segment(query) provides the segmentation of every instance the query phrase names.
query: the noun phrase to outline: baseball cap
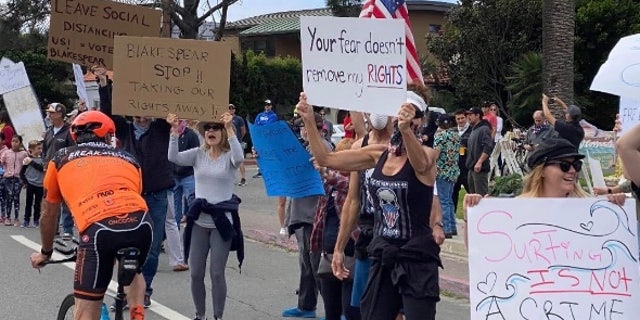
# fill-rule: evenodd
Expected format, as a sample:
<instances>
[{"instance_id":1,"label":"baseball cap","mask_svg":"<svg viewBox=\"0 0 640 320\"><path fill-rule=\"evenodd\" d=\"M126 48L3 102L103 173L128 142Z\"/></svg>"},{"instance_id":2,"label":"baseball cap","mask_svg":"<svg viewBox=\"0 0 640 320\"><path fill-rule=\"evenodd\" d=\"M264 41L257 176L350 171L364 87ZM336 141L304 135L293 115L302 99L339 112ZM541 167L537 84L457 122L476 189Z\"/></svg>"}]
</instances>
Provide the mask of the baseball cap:
<instances>
[{"instance_id":1,"label":"baseball cap","mask_svg":"<svg viewBox=\"0 0 640 320\"><path fill-rule=\"evenodd\" d=\"M571 105L567 108L567 112L571 117L571 118L575 120L581 118L582 114L580 107L579 107L575 105Z\"/></svg>"},{"instance_id":2,"label":"baseball cap","mask_svg":"<svg viewBox=\"0 0 640 320\"><path fill-rule=\"evenodd\" d=\"M545 163L551 160L566 158L584 159L585 155L580 154L572 143L565 139L559 138L550 138L542 141L530 155L527 161L527 165L532 168Z\"/></svg>"},{"instance_id":3,"label":"baseball cap","mask_svg":"<svg viewBox=\"0 0 640 320\"><path fill-rule=\"evenodd\" d=\"M264 101L265 105L272 105L272 103L270 99L268 99Z\"/></svg>"},{"instance_id":4,"label":"baseball cap","mask_svg":"<svg viewBox=\"0 0 640 320\"><path fill-rule=\"evenodd\" d=\"M66 115L66 108L63 104L59 103L53 103L49 104L46 110L46 112L56 113L58 112L64 114L62 115Z\"/></svg>"},{"instance_id":5,"label":"baseball cap","mask_svg":"<svg viewBox=\"0 0 640 320\"><path fill-rule=\"evenodd\" d=\"M453 122L453 118L450 115L446 114L438 114L437 120L436 118L437 123L445 124L449 124Z\"/></svg>"},{"instance_id":6,"label":"baseball cap","mask_svg":"<svg viewBox=\"0 0 640 320\"><path fill-rule=\"evenodd\" d=\"M236 109L236 106L233 104L229 104L228 108L231 109Z\"/></svg>"},{"instance_id":7,"label":"baseball cap","mask_svg":"<svg viewBox=\"0 0 640 320\"><path fill-rule=\"evenodd\" d=\"M472 114L479 115L483 115L483 113L481 109L477 107L473 107L471 108L464 113L468 115Z\"/></svg>"}]
</instances>

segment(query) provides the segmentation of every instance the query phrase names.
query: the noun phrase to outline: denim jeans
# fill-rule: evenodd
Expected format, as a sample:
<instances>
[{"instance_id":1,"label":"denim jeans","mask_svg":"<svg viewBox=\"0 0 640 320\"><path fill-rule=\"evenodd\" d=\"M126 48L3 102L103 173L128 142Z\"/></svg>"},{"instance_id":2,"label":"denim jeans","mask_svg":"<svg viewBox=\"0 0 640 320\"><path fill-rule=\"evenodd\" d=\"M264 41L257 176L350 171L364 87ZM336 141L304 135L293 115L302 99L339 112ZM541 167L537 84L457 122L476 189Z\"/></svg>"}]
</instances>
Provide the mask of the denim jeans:
<instances>
[{"instance_id":1,"label":"denim jeans","mask_svg":"<svg viewBox=\"0 0 640 320\"><path fill-rule=\"evenodd\" d=\"M148 208L148 211L153 223L152 235L153 237L152 244L147 259L142 268L142 273L146 283L146 294L151 295L153 291L151 284L156 273L157 272L160 248L164 237L165 225L165 221L168 208L168 193L169 189L159 191L143 195Z\"/></svg>"},{"instance_id":2,"label":"denim jeans","mask_svg":"<svg viewBox=\"0 0 640 320\"><path fill-rule=\"evenodd\" d=\"M455 182L450 181L442 178L436 178L436 184L437 188L438 196L442 209L443 220L444 230L445 233L451 233L458 228L456 228L456 221L454 205L452 197L454 188Z\"/></svg>"},{"instance_id":3,"label":"denim jeans","mask_svg":"<svg viewBox=\"0 0 640 320\"><path fill-rule=\"evenodd\" d=\"M183 215L185 215L188 209L190 199L192 201L195 194L195 182L194 175L190 175L182 178L174 178L175 184L173 189L174 201L174 212L176 221L179 227Z\"/></svg>"},{"instance_id":4,"label":"denim jeans","mask_svg":"<svg viewBox=\"0 0 640 320\"><path fill-rule=\"evenodd\" d=\"M74 224L73 218L70 212L68 207L65 202L62 202L61 207L61 211L60 216L63 233L66 233L73 234L73 230Z\"/></svg>"}]
</instances>

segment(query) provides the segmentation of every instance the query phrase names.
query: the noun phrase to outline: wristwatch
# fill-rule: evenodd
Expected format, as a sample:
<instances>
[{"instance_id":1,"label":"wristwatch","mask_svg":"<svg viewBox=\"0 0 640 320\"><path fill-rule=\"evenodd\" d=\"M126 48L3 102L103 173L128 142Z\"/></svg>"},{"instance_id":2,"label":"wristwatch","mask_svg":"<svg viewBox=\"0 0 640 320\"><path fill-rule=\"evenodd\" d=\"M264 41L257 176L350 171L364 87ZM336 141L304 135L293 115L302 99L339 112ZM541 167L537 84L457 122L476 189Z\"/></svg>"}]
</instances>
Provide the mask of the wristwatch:
<instances>
[{"instance_id":1,"label":"wristwatch","mask_svg":"<svg viewBox=\"0 0 640 320\"><path fill-rule=\"evenodd\" d=\"M441 227L439 228L444 228L444 226L442 222L440 221L438 221L434 223L434 227L437 226Z\"/></svg>"}]
</instances>

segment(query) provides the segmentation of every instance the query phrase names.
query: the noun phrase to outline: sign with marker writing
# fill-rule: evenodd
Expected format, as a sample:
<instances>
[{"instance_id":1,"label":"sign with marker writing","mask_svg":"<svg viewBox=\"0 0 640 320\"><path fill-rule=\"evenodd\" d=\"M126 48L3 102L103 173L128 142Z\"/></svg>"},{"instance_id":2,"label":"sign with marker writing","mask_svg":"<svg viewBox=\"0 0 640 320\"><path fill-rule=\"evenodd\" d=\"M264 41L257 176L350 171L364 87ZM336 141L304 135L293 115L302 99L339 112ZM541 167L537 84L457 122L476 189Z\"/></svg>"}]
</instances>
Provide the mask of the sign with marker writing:
<instances>
[{"instance_id":1,"label":"sign with marker writing","mask_svg":"<svg viewBox=\"0 0 640 320\"><path fill-rule=\"evenodd\" d=\"M300 30L302 57L303 86L310 104L331 107L338 107L349 110L375 113L393 116L406 98L407 73L406 66L405 26L402 20L394 19L371 19L324 17L301 17L301 26Z\"/></svg>"},{"instance_id":2,"label":"sign with marker writing","mask_svg":"<svg viewBox=\"0 0 640 320\"><path fill-rule=\"evenodd\" d=\"M146 7L101 0L51 0L51 18L48 43L48 58L55 60L83 65L88 67L96 65L112 70L113 51L114 37L123 35L156 37L160 36L161 18L161 11Z\"/></svg>"},{"instance_id":3,"label":"sign with marker writing","mask_svg":"<svg viewBox=\"0 0 640 320\"><path fill-rule=\"evenodd\" d=\"M639 249L634 199L627 199L624 206L618 206L602 199L517 198L513 199L482 199L478 205L469 209L468 216L471 320L558 319L636 319L640 311L640 304L636 303L640 295L640 272L638 266Z\"/></svg>"},{"instance_id":4,"label":"sign with marker writing","mask_svg":"<svg viewBox=\"0 0 640 320\"><path fill-rule=\"evenodd\" d=\"M9 63L4 66L0 67L0 95L19 89L31 86L30 85L30 82L23 62L13 64L9 64Z\"/></svg>"},{"instance_id":5,"label":"sign with marker writing","mask_svg":"<svg viewBox=\"0 0 640 320\"><path fill-rule=\"evenodd\" d=\"M116 37L115 41L114 72L119 80L114 81L114 94L113 103L114 113L122 115L166 117L168 113L174 113L181 118L202 120L206 121L219 118L228 108L231 52L227 45L216 42L159 38L125 37Z\"/></svg>"},{"instance_id":6,"label":"sign with marker writing","mask_svg":"<svg viewBox=\"0 0 640 320\"><path fill-rule=\"evenodd\" d=\"M640 123L640 101L630 98L620 97L620 102L619 111L620 119L622 123L622 129L620 133L623 134L634 126Z\"/></svg>"},{"instance_id":7,"label":"sign with marker writing","mask_svg":"<svg viewBox=\"0 0 640 320\"><path fill-rule=\"evenodd\" d=\"M320 175L309 160L311 156L302 146L289 127L283 120L265 125L258 125L248 124L255 150L258 155L257 160L263 179L268 196L284 196L297 198L314 195L325 195Z\"/></svg>"}]
</instances>

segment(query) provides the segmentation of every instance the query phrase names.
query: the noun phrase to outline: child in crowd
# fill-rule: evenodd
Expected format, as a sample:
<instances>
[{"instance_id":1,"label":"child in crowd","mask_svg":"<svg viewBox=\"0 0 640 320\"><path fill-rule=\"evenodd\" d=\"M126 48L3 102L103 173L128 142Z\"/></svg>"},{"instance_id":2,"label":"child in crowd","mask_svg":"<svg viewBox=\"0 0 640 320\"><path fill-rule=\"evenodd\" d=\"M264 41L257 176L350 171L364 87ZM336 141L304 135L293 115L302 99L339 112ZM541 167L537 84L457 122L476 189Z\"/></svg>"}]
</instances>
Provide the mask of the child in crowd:
<instances>
[{"instance_id":1,"label":"child in crowd","mask_svg":"<svg viewBox=\"0 0 640 320\"><path fill-rule=\"evenodd\" d=\"M11 225L11 211L14 210L14 220L13 225L17 227L20 226L19 218L20 204L20 193L23 185L20 177L20 173L22 168L24 159L28 156L26 151L23 150L22 143L22 137L18 135L14 135L11 141L11 148L1 153L0 158L0 162L4 168L4 173L3 177L6 194L5 202L5 206L2 208L5 219L5 225Z\"/></svg>"},{"instance_id":2,"label":"child in crowd","mask_svg":"<svg viewBox=\"0 0 640 320\"><path fill-rule=\"evenodd\" d=\"M0 226L4 221L5 216L4 214L4 210L6 202L6 192L4 180L4 166L0 161ZM5 136L3 132L0 132L0 158L4 152L9 149L5 144ZM9 226L12 223L9 221Z\"/></svg>"},{"instance_id":3,"label":"child in crowd","mask_svg":"<svg viewBox=\"0 0 640 320\"><path fill-rule=\"evenodd\" d=\"M23 224L23 228L29 227L31 219L32 208L33 210L33 227L38 228L39 224L42 196L43 198L43 182L44 172L43 161L41 157L42 151L42 142L37 140L31 140L28 145L29 157L25 158L23 162L23 166L20 175L23 182L26 186L26 204Z\"/></svg>"}]
</instances>

